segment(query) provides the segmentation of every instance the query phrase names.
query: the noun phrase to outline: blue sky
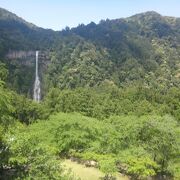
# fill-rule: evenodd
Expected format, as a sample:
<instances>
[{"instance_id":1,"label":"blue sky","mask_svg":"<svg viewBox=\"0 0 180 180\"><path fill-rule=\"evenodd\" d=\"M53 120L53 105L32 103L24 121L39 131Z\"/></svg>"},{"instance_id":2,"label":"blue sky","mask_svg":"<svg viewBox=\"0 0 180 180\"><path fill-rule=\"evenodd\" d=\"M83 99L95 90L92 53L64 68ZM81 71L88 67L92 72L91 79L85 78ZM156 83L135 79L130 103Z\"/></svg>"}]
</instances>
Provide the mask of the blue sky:
<instances>
[{"instance_id":1,"label":"blue sky","mask_svg":"<svg viewBox=\"0 0 180 180\"><path fill-rule=\"evenodd\" d=\"M60 30L66 26L73 27L77 26L77 25L82 23L87 24L92 21L98 23L102 19L113 19L117 18L126 17L139 13L152 10L158 12L163 15L166 15L180 17L180 0L0 0L0 7L4 8L14 13L28 21L33 23L41 27L54 29L55 30Z\"/></svg>"}]
</instances>

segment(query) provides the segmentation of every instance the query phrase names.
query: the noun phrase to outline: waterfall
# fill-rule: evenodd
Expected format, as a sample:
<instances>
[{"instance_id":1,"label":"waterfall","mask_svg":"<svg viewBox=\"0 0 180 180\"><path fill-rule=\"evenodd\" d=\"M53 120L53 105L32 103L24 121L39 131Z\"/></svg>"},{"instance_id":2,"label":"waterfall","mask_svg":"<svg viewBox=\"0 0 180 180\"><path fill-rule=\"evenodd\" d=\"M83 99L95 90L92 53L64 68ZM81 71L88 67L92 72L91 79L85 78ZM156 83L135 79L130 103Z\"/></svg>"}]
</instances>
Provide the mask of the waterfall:
<instances>
[{"instance_id":1,"label":"waterfall","mask_svg":"<svg viewBox=\"0 0 180 180\"><path fill-rule=\"evenodd\" d=\"M39 79L38 70L38 56L39 52L37 50L36 52L36 67L35 76L34 91L33 99L37 102L39 102L41 97L40 81Z\"/></svg>"}]
</instances>

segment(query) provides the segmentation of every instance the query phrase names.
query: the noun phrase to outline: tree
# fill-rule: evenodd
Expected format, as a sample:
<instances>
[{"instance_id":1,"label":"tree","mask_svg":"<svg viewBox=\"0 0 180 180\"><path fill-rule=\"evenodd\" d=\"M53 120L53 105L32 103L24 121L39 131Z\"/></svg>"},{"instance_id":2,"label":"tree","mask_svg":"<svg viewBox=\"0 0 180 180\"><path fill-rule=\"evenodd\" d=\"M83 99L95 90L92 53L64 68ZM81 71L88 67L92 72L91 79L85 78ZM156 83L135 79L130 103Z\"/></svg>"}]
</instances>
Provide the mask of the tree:
<instances>
[{"instance_id":1,"label":"tree","mask_svg":"<svg viewBox=\"0 0 180 180\"><path fill-rule=\"evenodd\" d=\"M105 159L107 160L102 160L99 162L100 166L100 170L105 173L105 177L102 179L107 180L111 180L116 179L114 176L117 171L117 169L114 159Z\"/></svg>"},{"instance_id":2,"label":"tree","mask_svg":"<svg viewBox=\"0 0 180 180\"><path fill-rule=\"evenodd\" d=\"M152 154L152 156L155 162L160 165L161 170L161 174L167 172L167 169L169 164L177 155L179 151L178 143L178 127L177 123L172 117L168 116L165 116L161 118L156 117L152 118L148 121L145 122L141 130L140 135L140 139L145 149Z\"/></svg>"}]
</instances>

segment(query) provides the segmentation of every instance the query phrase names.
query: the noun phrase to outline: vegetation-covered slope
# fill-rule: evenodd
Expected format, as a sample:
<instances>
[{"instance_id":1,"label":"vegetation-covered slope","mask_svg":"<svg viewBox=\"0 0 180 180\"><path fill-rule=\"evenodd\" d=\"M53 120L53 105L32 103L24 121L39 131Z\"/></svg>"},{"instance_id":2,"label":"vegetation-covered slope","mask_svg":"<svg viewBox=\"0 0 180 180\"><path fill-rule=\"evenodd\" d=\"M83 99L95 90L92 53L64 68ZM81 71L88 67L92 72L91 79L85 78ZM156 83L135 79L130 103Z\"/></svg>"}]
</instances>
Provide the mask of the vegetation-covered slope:
<instances>
[{"instance_id":1,"label":"vegetation-covered slope","mask_svg":"<svg viewBox=\"0 0 180 180\"><path fill-rule=\"evenodd\" d=\"M40 28L28 23L7 11L1 9L0 28L1 34L0 49L2 60L7 58L2 56L10 50L34 50L38 49L42 51L48 51L51 61L47 69L42 78L43 83L46 84L43 91L47 92L49 88L54 87L63 88L88 87L96 86L107 80L112 84L119 86L125 86L128 84L140 82L147 86L167 88L174 86L179 86L180 52L180 32L179 30L180 22L179 18L164 17L154 12L149 12L136 15L125 19L107 20L102 20L99 24L91 23L86 26L82 25L72 29L67 28L63 31L57 32ZM20 72L21 77L25 77L23 72ZM25 88L24 93L27 92L27 88Z\"/></svg>"},{"instance_id":2,"label":"vegetation-covered slope","mask_svg":"<svg viewBox=\"0 0 180 180\"><path fill-rule=\"evenodd\" d=\"M105 48L109 54L110 60L113 64L111 71L112 76L111 78L115 83L120 85L124 82L138 81L143 79L146 84L153 83L153 81L170 86L170 82L177 85L177 82L179 77L180 35L179 28L180 20L177 18L164 17L154 12L147 12L124 19L110 20L102 21L97 25L91 22L88 26L81 25L78 27L73 29L72 31L93 43Z\"/></svg>"},{"instance_id":3,"label":"vegetation-covered slope","mask_svg":"<svg viewBox=\"0 0 180 180\"><path fill-rule=\"evenodd\" d=\"M58 37L56 32L47 29L47 30L40 28L32 24L27 22L21 18L1 8L0 9L0 31L1 35L0 40L0 53L1 57L6 54L9 50L34 50L46 48L52 46L56 38Z\"/></svg>"},{"instance_id":4,"label":"vegetation-covered slope","mask_svg":"<svg viewBox=\"0 0 180 180\"><path fill-rule=\"evenodd\" d=\"M150 177L180 179L179 165L180 143L179 144L180 96L180 22L179 18L164 17L154 12L149 12L122 19L102 21L98 24L81 25L72 29L67 28L59 32L43 29L27 22L4 9L0 9L0 135L0 179L77 179L62 168L61 158L70 158L75 159L81 163L88 163L92 161L107 176L104 178L112 178L115 173L120 172L136 179L146 179ZM7 53L20 50L27 51L37 49L48 54L50 61L42 66L44 59L40 59L42 89L44 98L40 104L26 98L32 87L34 68L33 62L27 57L9 59Z\"/></svg>"}]
</instances>

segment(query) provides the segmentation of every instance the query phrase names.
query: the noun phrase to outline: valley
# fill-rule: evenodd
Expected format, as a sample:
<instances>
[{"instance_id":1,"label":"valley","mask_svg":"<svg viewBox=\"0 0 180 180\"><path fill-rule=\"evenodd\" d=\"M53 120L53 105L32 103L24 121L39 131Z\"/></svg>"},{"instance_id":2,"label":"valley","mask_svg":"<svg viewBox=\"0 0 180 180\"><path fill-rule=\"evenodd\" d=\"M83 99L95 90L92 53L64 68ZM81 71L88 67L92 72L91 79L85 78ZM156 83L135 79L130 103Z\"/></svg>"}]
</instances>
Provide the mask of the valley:
<instances>
[{"instance_id":1,"label":"valley","mask_svg":"<svg viewBox=\"0 0 180 180\"><path fill-rule=\"evenodd\" d=\"M74 180L78 179L87 180L95 180L100 178L106 180L118 180L135 179L139 180L150 179L178 180L180 176L180 162L179 158L180 152L180 51L180 18L163 16L153 11L137 14L127 18L101 20L98 24L93 22L86 25L82 24L73 28L67 27L59 32L49 29L44 29L28 22L7 10L0 8L0 179L7 180L29 179L36 180ZM88 167L91 161L97 166L85 168L85 162ZM74 158L83 163L69 161Z\"/></svg>"}]
</instances>

